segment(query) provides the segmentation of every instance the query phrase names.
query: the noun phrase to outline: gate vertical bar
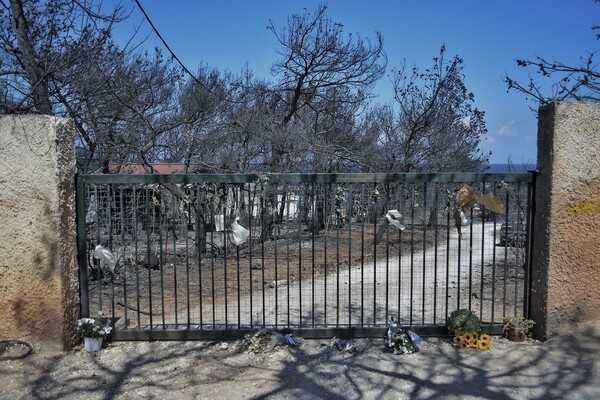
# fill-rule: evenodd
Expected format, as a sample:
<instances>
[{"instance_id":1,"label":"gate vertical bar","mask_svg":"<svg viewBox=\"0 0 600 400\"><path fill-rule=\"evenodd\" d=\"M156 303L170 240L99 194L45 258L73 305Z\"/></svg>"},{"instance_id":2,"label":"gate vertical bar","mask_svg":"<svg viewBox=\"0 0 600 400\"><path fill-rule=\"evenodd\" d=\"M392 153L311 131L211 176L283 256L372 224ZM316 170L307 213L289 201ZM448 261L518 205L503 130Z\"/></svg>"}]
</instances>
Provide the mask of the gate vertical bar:
<instances>
[{"instance_id":1,"label":"gate vertical bar","mask_svg":"<svg viewBox=\"0 0 600 400\"><path fill-rule=\"evenodd\" d=\"M253 265L253 235L255 228L253 223L253 219L255 207L255 202L258 185L249 185L248 188L249 210L248 225L248 229L250 233L248 239L248 245L249 273L249 279L248 283L249 287L249 323L251 328L254 326L253 303Z\"/></svg>"},{"instance_id":2,"label":"gate vertical bar","mask_svg":"<svg viewBox=\"0 0 600 400\"><path fill-rule=\"evenodd\" d=\"M423 239L422 250L422 308L421 323L425 325L426 317L425 319L426 311L426 274L427 234L426 218L427 216L427 182L423 182L423 209L422 226L423 234L422 241Z\"/></svg>"},{"instance_id":3,"label":"gate vertical bar","mask_svg":"<svg viewBox=\"0 0 600 400\"><path fill-rule=\"evenodd\" d=\"M289 328L291 322L290 299L290 288L291 284L290 275L290 230L291 220L290 215L291 201L292 193L295 192L291 190L289 184L284 184L283 189L286 194L285 226L286 231L285 235L286 257L286 278L287 282L286 289L286 301L287 309L286 307L287 317L287 325ZM295 212L297 215L298 209L298 205L296 202L296 207Z\"/></svg>"},{"instance_id":4,"label":"gate vertical bar","mask_svg":"<svg viewBox=\"0 0 600 400\"><path fill-rule=\"evenodd\" d=\"M189 241L190 219L190 215L191 211L189 201L188 189L183 186L183 200L183 206L185 210L182 216L185 220L183 224L185 239L185 261L186 281L185 279L186 287L186 305L187 329L191 329L191 302L190 293L191 289L190 278L190 264Z\"/></svg>"},{"instance_id":5,"label":"gate vertical bar","mask_svg":"<svg viewBox=\"0 0 600 400\"><path fill-rule=\"evenodd\" d=\"M148 186L146 186L144 191L145 195L146 227L146 246L147 252L146 259L148 264L150 264L151 256L151 241L150 239L151 231L154 227L154 218L150 219L150 204L152 200L153 208L152 212L153 216L155 207L154 202L154 195L150 199L150 190ZM153 312L152 279L152 273L151 275L152 268L147 264L148 277L148 290L149 312L149 319L150 327L153 328ZM158 267L160 268L160 262L161 261L157 260Z\"/></svg>"},{"instance_id":6,"label":"gate vertical bar","mask_svg":"<svg viewBox=\"0 0 600 400\"><path fill-rule=\"evenodd\" d=\"M343 203L340 199L340 184L336 188L336 193L335 212L337 224L336 225L336 327L339 327L340 321L340 254L340 232L342 228L343 223L342 219L343 217L342 210L341 212Z\"/></svg>"},{"instance_id":7,"label":"gate vertical bar","mask_svg":"<svg viewBox=\"0 0 600 400\"><path fill-rule=\"evenodd\" d=\"M316 183L312 181L311 188L311 206L312 210L311 237L312 248L311 252L311 314L312 326L315 326L315 272L316 267L315 252L315 233L318 215L317 209L316 190Z\"/></svg>"},{"instance_id":8,"label":"gate vertical bar","mask_svg":"<svg viewBox=\"0 0 600 400\"><path fill-rule=\"evenodd\" d=\"M216 229L215 208L215 200L219 198L219 193L216 184L212 184L212 192L215 196L211 198L211 203L209 208L211 225L210 234L211 253L210 262L211 295L212 326L214 330L216 326L216 311L215 292L215 260L216 256L214 244L215 244L215 237L214 237Z\"/></svg>"},{"instance_id":9,"label":"gate vertical bar","mask_svg":"<svg viewBox=\"0 0 600 400\"><path fill-rule=\"evenodd\" d=\"M299 236L298 243L298 297L299 317L298 324L302 324L303 311L302 280L302 238ZM298 194L299 192L299 207L301 204L300 213L300 217L296 221L297 225L296 228L298 232L301 232L303 228L302 229L301 221L304 219L305 209L308 205L306 199L306 188L305 184L303 185L299 185Z\"/></svg>"},{"instance_id":10,"label":"gate vertical bar","mask_svg":"<svg viewBox=\"0 0 600 400\"><path fill-rule=\"evenodd\" d=\"M458 310L462 307L460 306L461 280L461 264L462 242L462 230L460 230L458 235L457 254L457 276L456 280L457 284L457 288L456 295L457 299L456 310ZM457 224L456 220L461 218L455 214L455 224Z\"/></svg>"},{"instance_id":11,"label":"gate vertical bar","mask_svg":"<svg viewBox=\"0 0 600 400\"><path fill-rule=\"evenodd\" d=\"M519 265L521 261L519 256L521 255L519 250L522 245L526 250L526 243L522 243L522 241L517 238L525 236L523 231L524 227L523 227L522 223L527 221L521 221L521 217L516 220L519 221L516 225L516 237L517 237L515 244L514 243L516 249L515 253L515 268L514 277L515 281L514 290L514 299L513 314L517 316L518 304L518 295L519 291L518 284L518 277ZM517 209L519 214L521 213L521 197L522 183L518 182L517 185L517 193L516 195L518 207ZM522 260L524 265L525 260Z\"/></svg>"},{"instance_id":12,"label":"gate vertical bar","mask_svg":"<svg viewBox=\"0 0 600 400\"><path fill-rule=\"evenodd\" d=\"M165 217L164 212L164 202L163 187L161 184L158 188L160 191L159 210L158 215L158 240L159 256L160 264L159 268L160 274L160 296L161 314L162 328L165 329L166 327L166 319L164 283L165 279L164 275L165 271L165 262L166 258L165 254L165 250L163 247L163 243L164 221Z\"/></svg>"},{"instance_id":13,"label":"gate vertical bar","mask_svg":"<svg viewBox=\"0 0 600 400\"><path fill-rule=\"evenodd\" d=\"M327 184L324 184L322 188L323 193L322 198L323 198L322 202L324 211L323 212L324 225L323 244L323 255L324 259L323 264L323 324L327 326L327 267L328 263L327 254L327 240L330 228L331 228L330 224L331 222L330 218L329 199L331 191L331 183Z\"/></svg>"},{"instance_id":14,"label":"gate vertical bar","mask_svg":"<svg viewBox=\"0 0 600 400\"><path fill-rule=\"evenodd\" d=\"M494 245L492 249L492 264L491 266L492 270L492 274L491 293L492 291L491 300L491 316L490 318L492 322L495 321L495 312L496 290L496 265L497 267L496 258L497 251L496 250L496 246ZM496 243L496 239L497 223L496 217L494 217L493 224L494 235L493 236L493 242ZM493 182L493 194L496 195L496 182Z\"/></svg>"},{"instance_id":15,"label":"gate vertical bar","mask_svg":"<svg viewBox=\"0 0 600 400\"><path fill-rule=\"evenodd\" d=\"M225 329L227 329L229 324L228 319L229 315L228 312L229 308L228 287L228 261L227 250L228 246L227 229L224 225L223 227L224 231L223 232L223 279L224 307L224 319ZM226 211L224 206L221 206L220 210L220 215L223 215L223 223L225 226L225 219Z\"/></svg>"},{"instance_id":16,"label":"gate vertical bar","mask_svg":"<svg viewBox=\"0 0 600 400\"><path fill-rule=\"evenodd\" d=\"M502 316L503 318L507 316L507 288L508 266L508 243L505 243L504 249L503 272L503 292L502 305L503 303ZM505 234L506 234L508 227L510 205L509 198L509 194L506 190L505 199L505 203L506 215L504 216L505 230Z\"/></svg>"},{"instance_id":17,"label":"gate vertical bar","mask_svg":"<svg viewBox=\"0 0 600 400\"><path fill-rule=\"evenodd\" d=\"M390 268L390 245L389 247L390 239L390 230L386 228L385 237L386 244L385 249L385 302L384 317L384 321L387 321L389 314L389 301L390 293L389 282L390 278L389 274ZM386 182L385 189L386 196L385 203L388 206L382 212L388 212L390 208L391 198L392 193L390 184ZM386 226L389 227L389 223L386 222Z\"/></svg>"},{"instance_id":18,"label":"gate vertical bar","mask_svg":"<svg viewBox=\"0 0 600 400\"><path fill-rule=\"evenodd\" d=\"M450 264L450 210L446 210L446 259L445 282L446 282L445 289L446 287L445 294L445 319L447 319L449 315L449 297L450 299L449 290L449 286Z\"/></svg>"},{"instance_id":19,"label":"gate vertical bar","mask_svg":"<svg viewBox=\"0 0 600 400\"><path fill-rule=\"evenodd\" d=\"M434 186L433 197L434 195L433 201L434 203L432 209L434 213L434 221L433 219L434 227L434 270L433 274L434 278L433 297L433 318L432 320L433 324L437 324L437 303L438 275L438 233L439 235L438 226L438 220L439 190L439 184L435 182Z\"/></svg>"},{"instance_id":20,"label":"gate vertical bar","mask_svg":"<svg viewBox=\"0 0 600 400\"><path fill-rule=\"evenodd\" d=\"M469 227L469 246L468 250L469 254L469 275L468 283L469 281L468 288L468 309L472 311L472 307L473 273L473 210L471 206L469 209L469 220L470 218Z\"/></svg>"},{"instance_id":21,"label":"gate vertical bar","mask_svg":"<svg viewBox=\"0 0 600 400\"><path fill-rule=\"evenodd\" d=\"M479 317L483 322L483 315L484 293L484 284L485 262L485 231L486 225L482 207L479 212L481 217L481 236L482 240L481 247L480 277L479 306ZM481 193L485 193L485 182L482 182L481 187Z\"/></svg>"},{"instance_id":22,"label":"gate vertical bar","mask_svg":"<svg viewBox=\"0 0 600 400\"><path fill-rule=\"evenodd\" d=\"M348 273L348 327L352 326L352 269L353 265L352 250L352 221L354 214L355 210L354 203L355 187L354 185L350 187L348 195L350 206L349 220L348 227Z\"/></svg>"},{"instance_id":23,"label":"gate vertical bar","mask_svg":"<svg viewBox=\"0 0 600 400\"><path fill-rule=\"evenodd\" d=\"M138 243L138 200L137 202L138 197L136 185L132 185L133 205L132 216L134 231L133 229L134 250L135 254L133 258L135 265L135 284L136 306L136 320L138 329L141 325L141 317L140 312L141 308L140 299L140 286L139 265L138 250L139 252ZM126 319L126 324L128 324Z\"/></svg>"},{"instance_id":24,"label":"gate vertical bar","mask_svg":"<svg viewBox=\"0 0 600 400\"><path fill-rule=\"evenodd\" d=\"M177 255L177 234L176 229L177 225L177 218L174 212L170 217L169 225L172 232L173 240L173 274L174 296L174 322L176 327L179 321L178 318L178 293L177 268L178 264ZM170 210L178 210L178 204L171 204ZM174 203L178 201L177 195L173 195L171 202ZM179 223L182 223L180 215L179 217ZM166 241L166 248L168 251L168 244Z\"/></svg>"},{"instance_id":25,"label":"gate vertical bar","mask_svg":"<svg viewBox=\"0 0 600 400\"><path fill-rule=\"evenodd\" d=\"M205 231L205 220L206 220L201 207L200 201L204 196L204 195L197 186L195 189L196 197L196 249L196 253L198 273L198 293L199 303L198 307L199 311L199 325L202 330L203 326L204 320L203 311L203 305L204 307L203 299L202 270L202 252L205 248L206 244ZM200 243L202 239L205 243Z\"/></svg>"},{"instance_id":26,"label":"gate vertical bar","mask_svg":"<svg viewBox=\"0 0 600 400\"><path fill-rule=\"evenodd\" d=\"M360 326L364 325L364 273L365 245L364 247L365 239L365 220L367 217L367 208L365 207L364 184L361 187L361 195L360 199L361 209L361 256L361 283L360 292L361 290L360 299Z\"/></svg>"},{"instance_id":27,"label":"gate vertical bar","mask_svg":"<svg viewBox=\"0 0 600 400\"><path fill-rule=\"evenodd\" d=\"M415 219L415 185L413 182L410 188L410 199L411 215L410 254L410 278L409 282L410 286L410 293L409 302L410 306L409 315L409 325L412 326L414 318L413 317L414 292L414 259L415 225L414 221Z\"/></svg>"},{"instance_id":28,"label":"gate vertical bar","mask_svg":"<svg viewBox=\"0 0 600 400\"><path fill-rule=\"evenodd\" d=\"M274 317L275 319L274 324L276 329L279 324L279 285L278 258L278 245L280 220L279 215L280 206L278 196L278 185L275 185L273 192L273 211L270 210L272 221L272 231L274 251L274 281L275 279L274 288L275 313ZM285 198L285 193L282 197L283 202Z\"/></svg>"},{"instance_id":29,"label":"gate vertical bar","mask_svg":"<svg viewBox=\"0 0 600 400\"><path fill-rule=\"evenodd\" d=\"M377 241L376 237L377 233L378 205L379 192L377 188L377 184L375 184L372 195L371 195L373 206L373 235L372 239L373 247L373 323L375 324L377 320L377 258Z\"/></svg>"},{"instance_id":30,"label":"gate vertical bar","mask_svg":"<svg viewBox=\"0 0 600 400\"><path fill-rule=\"evenodd\" d=\"M89 298L87 245L86 236L86 225L85 214L86 186L83 176L77 174L75 178L76 180L76 215L77 237L77 247L78 255L77 255L79 270L80 300L80 313L81 317L89 317Z\"/></svg>"},{"instance_id":31,"label":"gate vertical bar","mask_svg":"<svg viewBox=\"0 0 600 400\"><path fill-rule=\"evenodd\" d=\"M403 251L402 247L403 237L403 230L398 230L399 245L398 246L398 291L397 308L398 306L397 315L397 320L400 324L402 320L402 305L403 287L402 270ZM404 208L404 194L405 184L401 183L398 190L399 204L399 212L404 216L405 211Z\"/></svg>"},{"instance_id":32,"label":"gate vertical bar","mask_svg":"<svg viewBox=\"0 0 600 400\"><path fill-rule=\"evenodd\" d=\"M532 284L531 280L533 264L532 259L533 247L532 249L533 236L535 228L534 224L536 209L535 197L536 193L536 184L539 171L530 171L532 176L532 180L528 187L527 203L528 207L527 220L527 228L528 226L526 241L526 254L525 277L524 291L523 312L524 317L528 319L531 315L531 302Z\"/></svg>"},{"instance_id":33,"label":"gate vertical bar","mask_svg":"<svg viewBox=\"0 0 600 400\"><path fill-rule=\"evenodd\" d=\"M125 235L127 230L127 226L125 197L122 185L120 188L120 218L121 240L123 244L122 252L121 256L122 260L121 270L123 271L122 277L123 297L123 321L128 321L128 313L127 286L127 276L125 268L126 254L126 244Z\"/></svg>"}]
</instances>

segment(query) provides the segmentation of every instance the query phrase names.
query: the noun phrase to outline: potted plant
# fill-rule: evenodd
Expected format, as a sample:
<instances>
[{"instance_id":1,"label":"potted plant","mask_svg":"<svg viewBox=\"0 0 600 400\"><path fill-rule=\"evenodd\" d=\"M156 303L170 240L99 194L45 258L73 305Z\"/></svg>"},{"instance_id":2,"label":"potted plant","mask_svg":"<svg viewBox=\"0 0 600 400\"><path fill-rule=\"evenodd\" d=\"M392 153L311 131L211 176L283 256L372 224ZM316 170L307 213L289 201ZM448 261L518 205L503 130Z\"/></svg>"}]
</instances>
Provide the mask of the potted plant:
<instances>
[{"instance_id":1,"label":"potted plant","mask_svg":"<svg viewBox=\"0 0 600 400\"><path fill-rule=\"evenodd\" d=\"M104 313L103 311L99 311L99 317L95 318L82 318L77 321L77 325L79 334L84 340L84 347L87 352L95 352L101 350L103 339L108 336L112 329L109 325L107 319L103 317Z\"/></svg>"},{"instance_id":2,"label":"potted plant","mask_svg":"<svg viewBox=\"0 0 600 400\"><path fill-rule=\"evenodd\" d=\"M528 335L530 330L534 326L535 322L533 320L527 319L521 316L505 317L504 322L502 329L506 336L510 341L519 342L523 342Z\"/></svg>"},{"instance_id":3,"label":"potted plant","mask_svg":"<svg viewBox=\"0 0 600 400\"><path fill-rule=\"evenodd\" d=\"M473 311L466 309L459 309L451 313L447 320L447 328L450 334L456 334L465 333L468 332L473 333L477 333L481 331L482 327L480 319L477 317Z\"/></svg>"}]
</instances>

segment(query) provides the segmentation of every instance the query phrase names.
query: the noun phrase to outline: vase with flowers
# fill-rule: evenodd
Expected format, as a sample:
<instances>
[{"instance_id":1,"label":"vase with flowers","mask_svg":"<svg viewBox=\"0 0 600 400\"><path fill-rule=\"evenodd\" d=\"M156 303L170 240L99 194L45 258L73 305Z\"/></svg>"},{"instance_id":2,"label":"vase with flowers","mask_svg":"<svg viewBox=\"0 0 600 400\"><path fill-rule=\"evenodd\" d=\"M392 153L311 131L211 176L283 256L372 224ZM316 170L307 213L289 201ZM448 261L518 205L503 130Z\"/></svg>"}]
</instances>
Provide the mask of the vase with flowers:
<instances>
[{"instance_id":1,"label":"vase with flowers","mask_svg":"<svg viewBox=\"0 0 600 400\"><path fill-rule=\"evenodd\" d=\"M502 327L502 330L510 341L517 342L523 342L529 334L531 329L535 323L533 320L527 319L522 316L514 316L512 317L507 317L504 319L504 323Z\"/></svg>"},{"instance_id":2,"label":"vase with flowers","mask_svg":"<svg viewBox=\"0 0 600 400\"><path fill-rule=\"evenodd\" d=\"M96 318L82 318L77 321L78 332L84 341L84 347L87 352L95 352L101 349L104 338L108 336L112 330L108 321L104 316L104 311L99 311L99 316Z\"/></svg>"},{"instance_id":3,"label":"vase with flowers","mask_svg":"<svg viewBox=\"0 0 600 400\"><path fill-rule=\"evenodd\" d=\"M473 311L466 309L459 309L451 313L447 320L447 328L450 334L454 334L453 342L458 348L469 349L488 350L492 347L491 338L488 334L482 332L482 325L480 320Z\"/></svg>"}]
</instances>

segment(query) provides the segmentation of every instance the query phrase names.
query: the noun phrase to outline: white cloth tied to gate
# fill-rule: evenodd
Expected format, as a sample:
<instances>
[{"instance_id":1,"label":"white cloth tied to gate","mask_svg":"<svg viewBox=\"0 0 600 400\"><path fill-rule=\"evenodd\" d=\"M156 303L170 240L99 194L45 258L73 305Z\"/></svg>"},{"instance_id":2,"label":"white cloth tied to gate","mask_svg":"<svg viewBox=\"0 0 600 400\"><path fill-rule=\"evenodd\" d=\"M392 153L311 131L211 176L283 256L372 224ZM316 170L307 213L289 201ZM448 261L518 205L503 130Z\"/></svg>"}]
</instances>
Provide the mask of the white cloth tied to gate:
<instances>
[{"instance_id":1,"label":"white cloth tied to gate","mask_svg":"<svg viewBox=\"0 0 600 400\"><path fill-rule=\"evenodd\" d=\"M116 264L116 262L112 253L101 245L97 245L95 249L92 254L95 259L99 259L100 261L105 263L110 269L113 274Z\"/></svg>"},{"instance_id":2,"label":"white cloth tied to gate","mask_svg":"<svg viewBox=\"0 0 600 400\"><path fill-rule=\"evenodd\" d=\"M238 223L239 217L235 217L237 218L232 222L231 227L231 228L233 235L234 243L238 246L242 245L248 239L249 235L249 231Z\"/></svg>"},{"instance_id":3,"label":"white cloth tied to gate","mask_svg":"<svg viewBox=\"0 0 600 400\"><path fill-rule=\"evenodd\" d=\"M399 230L404 230L405 228L399 221L402 216L398 210L394 209L393 210L389 210L386 214L385 218Z\"/></svg>"},{"instance_id":4,"label":"white cloth tied to gate","mask_svg":"<svg viewBox=\"0 0 600 400\"><path fill-rule=\"evenodd\" d=\"M86 215L85 220L86 224L90 224L96 222L97 222L97 205L96 200L94 196L90 197L90 201Z\"/></svg>"},{"instance_id":5,"label":"white cloth tied to gate","mask_svg":"<svg viewBox=\"0 0 600 400\"><path fill-rule=\"evenodd\" d=\"M470 224L470 220L466 217L465 213L461 210L460 212L461 226L468 226Z\"/></svg>"}]
</instances>

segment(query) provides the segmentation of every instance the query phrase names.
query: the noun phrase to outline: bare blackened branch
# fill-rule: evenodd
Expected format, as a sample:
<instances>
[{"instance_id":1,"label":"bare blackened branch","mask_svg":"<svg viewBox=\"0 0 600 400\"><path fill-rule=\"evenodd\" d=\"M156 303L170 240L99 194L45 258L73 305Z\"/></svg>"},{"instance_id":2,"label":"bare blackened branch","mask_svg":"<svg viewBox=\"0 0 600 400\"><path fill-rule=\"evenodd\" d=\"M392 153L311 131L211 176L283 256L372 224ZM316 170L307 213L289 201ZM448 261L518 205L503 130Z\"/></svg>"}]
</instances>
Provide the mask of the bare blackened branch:
<instances>
[{"instance_id":1,"label":"bare blackened branch","mask_svg":"<svg viewBox=\"0 0 600 400\"><path fill-rule=\"evenodd\" d=\"M383 39L380 33L376 33L376 43L352 34L344 36L342 25L331 20L326 13L327 9L326 5L320 5L314 14L307 11L300 15L294 15L288 19L287 27L278 31L271 21L267 28L273 32L281 47L279 53L283 58L272 66L272 73L280 79L278 87L287 106L282 122L285 126L301 108L308 106L319 97L327 96L327 89L344 86L352 89L354 95L358 95L357 99L362 99L371 87L384 73L387 60L383 47ZM345 101L351 101L353 97L348 97Z\"/></svg>"},{"instance_id":2,"label":"bare blackened branch","mask_svg":"<svg viewBox=\"0 0 600 400\"><path fill-rule=\"evenodd\" d=\"M517 66L530 69L539 75L535 78L530 75L527 83L520 83L507 75L504 79L508 89L520 92L540 105L555 101L573 100L578 101L600 101L600 62L596 59L600 53L600 49L588 53L580 58L578 64L571 65L555 60L550 61L546 58L538 56L533 59L516 59ZM542 81L551 82L550 91L544 90ZM593 25L592 30L599 30L599 26ZM600 41L600 34L596 34L596 39Z\"/></svg>"}]
</instances>

